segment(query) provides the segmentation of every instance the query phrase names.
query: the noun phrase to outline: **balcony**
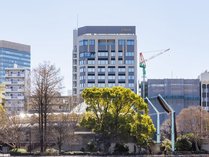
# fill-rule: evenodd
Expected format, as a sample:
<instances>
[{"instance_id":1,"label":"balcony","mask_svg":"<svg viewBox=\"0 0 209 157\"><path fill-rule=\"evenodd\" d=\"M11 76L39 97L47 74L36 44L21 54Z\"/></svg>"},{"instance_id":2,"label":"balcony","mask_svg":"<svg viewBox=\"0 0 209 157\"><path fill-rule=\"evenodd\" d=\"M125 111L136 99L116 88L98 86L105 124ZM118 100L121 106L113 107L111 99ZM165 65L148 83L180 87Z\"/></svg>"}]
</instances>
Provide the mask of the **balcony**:
<instances>
[{"instance_id":1,"label":"balcony","mask_svg":"<svg viewBox=\"0 0 209 157\"><path fill-rule=\"evenodd\" d=\"M5 108L14 107L24 107L24 103L19 103L19 104L14 102L12 103L5 103Z\"/></svg>"},{"instance_id":2,"label":"balcony","mask_svg":"<svg viewBox=\"0 0 209 157\"><path fill-rule=\"evenodd\" d=\"M7 100L14 99L24 100L24 96L5 96L6 101Z\"/></svg>"},{"instance_id":3,"label":"balcony","mask_svg":"<svg viewBox=\"0 0 209 157\"><path fill-rule=\"evenodd\" d=\"M6 91L4 92L24 92L24 89L23 88L19 89L19 88L16 89L12 88L14 89L8 88L4 90Z\"/></svg>"},{"instance_id":4,"label":"balcony","mask_svg":"<svg viewBox=\"0 0 209 157\"><path fill-rule=\"evenodd\" d=\"M15 84L20 85L24 85L25 82L23 81L5 81L6 86L7 85L11 85Z\"/></svg>"},{"instance_id":5,"label":"balcony","mask_svg":"<svg viewBox=\"0 0 209 157\"><path fill-rule=\"evenodd\" d=\"M5 74L6 77L25 77L25 76L24 72L23 74L19 74L15 73L17 74Z\"/></svg>"}]
</instances>

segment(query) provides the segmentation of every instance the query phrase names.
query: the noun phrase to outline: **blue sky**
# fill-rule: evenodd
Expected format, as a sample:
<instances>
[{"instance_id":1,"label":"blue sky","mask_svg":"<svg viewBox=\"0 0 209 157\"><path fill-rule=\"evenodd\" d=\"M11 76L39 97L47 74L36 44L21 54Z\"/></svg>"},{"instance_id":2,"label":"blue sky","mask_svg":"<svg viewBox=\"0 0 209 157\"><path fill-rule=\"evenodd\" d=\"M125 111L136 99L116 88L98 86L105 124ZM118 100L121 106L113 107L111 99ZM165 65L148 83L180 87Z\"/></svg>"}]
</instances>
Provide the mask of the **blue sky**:
<instances>
[{"instance_id":1,"label":"blue sky","mask_svg":"<svg viewBox=\"0 0 209 157\"><path fill-rule=\"evenodd\" d=\"M0 39L12 41L31 45L32 61L32 69L40 63L44 61L49 61L61 69L61 73L64 77L64 82L65 90L71 89L71 75L72 77L71 63L73 29L77 27L77 14L78 16L78 26L95 25L135 25L137 30L138 44L138 51L149 51L170 48L171 51L147 62L147 78L196 78L202 72L209 69L209 1L205 0L172 0L119 0L32 0L0 0ZM148 53L143 55L147 58L153 54ZM141 73L141 68L139 72ZM141 79L141 74L139 78Z\"/></svg>"}]
</instances>

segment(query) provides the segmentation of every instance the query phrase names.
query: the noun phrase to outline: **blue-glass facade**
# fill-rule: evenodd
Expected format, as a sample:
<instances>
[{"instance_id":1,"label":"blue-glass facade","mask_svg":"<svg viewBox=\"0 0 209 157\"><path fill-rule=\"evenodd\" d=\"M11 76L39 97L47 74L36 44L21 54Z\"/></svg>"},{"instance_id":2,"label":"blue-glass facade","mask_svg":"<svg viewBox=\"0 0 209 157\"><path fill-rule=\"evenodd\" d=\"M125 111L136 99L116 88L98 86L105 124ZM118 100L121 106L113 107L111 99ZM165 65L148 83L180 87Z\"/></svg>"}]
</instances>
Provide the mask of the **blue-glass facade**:
<instances>
[{"instance_id":1,"label":"blue-glass facade","mask_svg":"<svg viewBox=\"0 0 209 157\"><path fill-rule=\"evenodd\" d=\"M17 49L7 48L11 46L9 46L5 45L0 47L0 83L4 82L5 78L5 68L10 68L14 67L14 64L17 64L18 67L23 67L30 68L31 62L30 50L27 51L19 49L19 48ZM18 43L17 45L19 45Z\"/></svg>"}]
</instances>

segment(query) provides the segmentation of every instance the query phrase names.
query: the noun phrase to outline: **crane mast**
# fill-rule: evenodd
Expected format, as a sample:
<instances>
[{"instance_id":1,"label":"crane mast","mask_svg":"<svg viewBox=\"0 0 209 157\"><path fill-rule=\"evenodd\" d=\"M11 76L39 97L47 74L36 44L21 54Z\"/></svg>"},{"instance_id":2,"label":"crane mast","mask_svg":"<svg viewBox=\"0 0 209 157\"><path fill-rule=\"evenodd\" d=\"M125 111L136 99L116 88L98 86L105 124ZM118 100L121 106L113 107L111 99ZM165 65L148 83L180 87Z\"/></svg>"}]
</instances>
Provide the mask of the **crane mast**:
<instances>
[{"instance_id":1,"label":"crane mast","mask_svg":"<svg viewBox=\"0 0 209 157\"><path fill-rule=\"evenodd\" d=\"M142 86L143 90L142 93L142 97L144 100L145 96L145 87L146 73L146 62L155 58L169 51L171 49L166 49L154 55L147 59L144 59L143 53L141 52L140 51L139 58L140 56L139 61L139 67L142 68L142 79L143 77Z\"/></svg>"}]
</instances>

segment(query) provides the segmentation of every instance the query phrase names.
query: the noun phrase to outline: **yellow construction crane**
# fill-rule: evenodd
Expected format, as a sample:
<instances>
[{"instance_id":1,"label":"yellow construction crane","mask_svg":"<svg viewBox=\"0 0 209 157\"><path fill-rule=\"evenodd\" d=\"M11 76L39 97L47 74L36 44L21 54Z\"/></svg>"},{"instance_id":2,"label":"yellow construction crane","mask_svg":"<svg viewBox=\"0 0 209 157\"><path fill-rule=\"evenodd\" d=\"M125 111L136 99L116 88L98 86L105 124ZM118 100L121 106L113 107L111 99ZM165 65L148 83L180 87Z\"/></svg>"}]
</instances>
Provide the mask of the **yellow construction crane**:
<instances>
[{"instance_id":1,"label":"yellow construction crane","mask_svg":"<svg viewBox=\"0 0 209 157\"><path fill-rule=\"evenodd\" d=\"M146 62L159 56L169 51L170 49L171 48L163 50L147 59L144 59L143 53L141 51L139 55L140 59L139 57L139 63L140 61L139 67L142 68L142 72L143 76L142 75L143 79L142 86L143 89L142 94L142 98L145 98L145 86L146 72Z\"/></svg>"}]
</instances>

